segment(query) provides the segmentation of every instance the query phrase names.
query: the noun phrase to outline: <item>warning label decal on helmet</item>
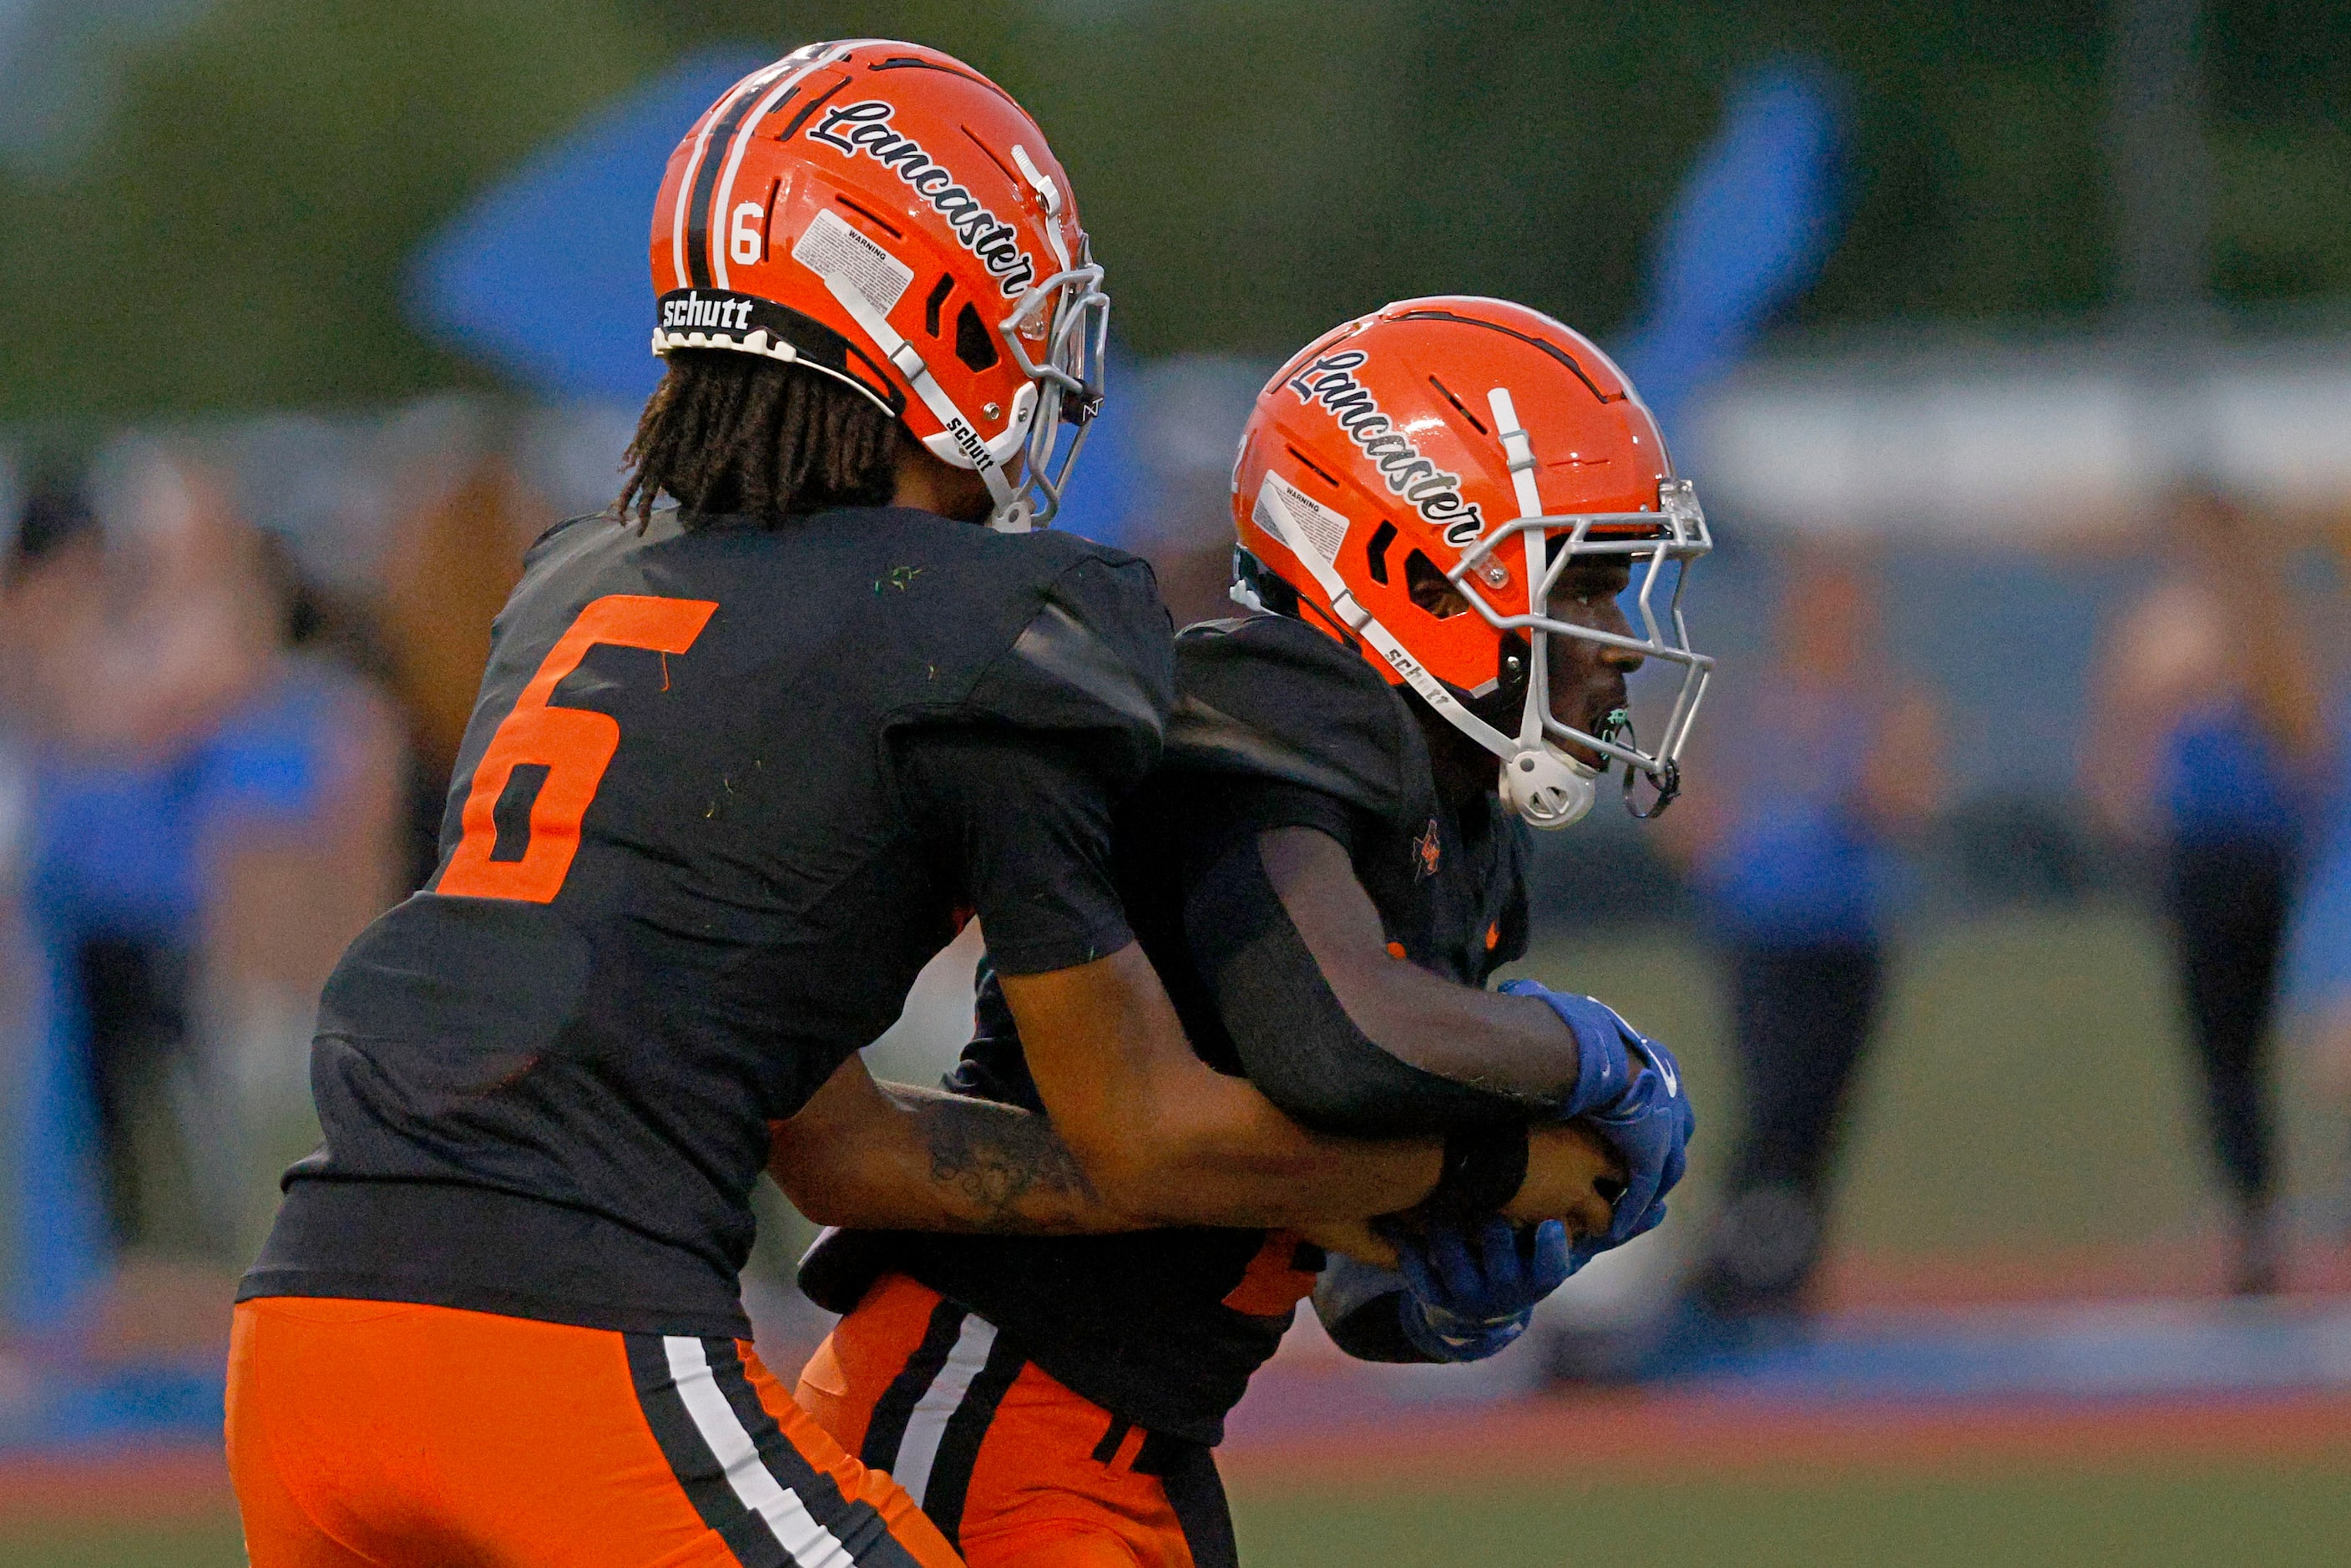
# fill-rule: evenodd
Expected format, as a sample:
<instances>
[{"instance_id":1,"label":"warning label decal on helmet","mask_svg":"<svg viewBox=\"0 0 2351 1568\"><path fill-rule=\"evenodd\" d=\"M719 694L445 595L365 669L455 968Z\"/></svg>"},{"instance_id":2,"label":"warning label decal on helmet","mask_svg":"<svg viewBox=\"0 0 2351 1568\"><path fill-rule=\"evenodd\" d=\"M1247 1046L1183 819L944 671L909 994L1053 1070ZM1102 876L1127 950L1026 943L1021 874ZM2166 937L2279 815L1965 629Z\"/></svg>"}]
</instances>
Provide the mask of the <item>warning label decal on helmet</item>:
<instances>
[{"instance_id":1,"label":"warning label decal on helmet","mask_svg":"<svg viewBox=\"0 0 2351 1568\"><path fill-rule=\"evenodd\" d=\"M852 289L879 315L886 317L903 297L914 278L913 269L831 210L818 213L791 249L792 257L830 283L838 280Z\"/></svg>"},{"instance_id":2,"label":"warning label decal on helmet","mask_svg":"<svg viewBox=\"0 0 2351 1568\"><path fill-rule=\"evenodd\" d=\"M1019 245L1018 230L1001 220L913 138L898 131L892 123L894 105L877 99L827 110L805 133L806 138L832 147L853 158L862 152L891 170L948 223L961 245L983 264L1007 298L1016 297L1036 278L1034 264Z\"/></svg>"},{"instance_id":3,"label":"warning label decal on helmet","mask_svg":"<svg viewBox=\"0 0 2351 1568\"><path fill-rule=\"evenodd\" d=\"M1277 538L1286 537L1280 521L1270 516L1265 501L1265 491L1273 491L1287 507L1290 518L1326 563L1335 561L1350 524L1346 516L1317 501L1280 476L1269 472L1258 500L1258 522Z\"/></svg>"},{"instance_id":4,"label":"warning label decal on helmet","mask_svg":"<svg viewBox=\"0 0 2351 1568\"><path fill-rule=\"evenodd\" d=\"M1368 356L1361 350L1343 350L1318 357L1290 378L1288 385L1302 402L1322 406L1379 472L1390 491L1405 499L1427 522L1441 528L1447 543L1458 550L1475 542L1485 531L1479 506L1462 497L1460 476L1442 471L1399 430L1353 372L1366 363Z\"/></svg>"}]
</instances>

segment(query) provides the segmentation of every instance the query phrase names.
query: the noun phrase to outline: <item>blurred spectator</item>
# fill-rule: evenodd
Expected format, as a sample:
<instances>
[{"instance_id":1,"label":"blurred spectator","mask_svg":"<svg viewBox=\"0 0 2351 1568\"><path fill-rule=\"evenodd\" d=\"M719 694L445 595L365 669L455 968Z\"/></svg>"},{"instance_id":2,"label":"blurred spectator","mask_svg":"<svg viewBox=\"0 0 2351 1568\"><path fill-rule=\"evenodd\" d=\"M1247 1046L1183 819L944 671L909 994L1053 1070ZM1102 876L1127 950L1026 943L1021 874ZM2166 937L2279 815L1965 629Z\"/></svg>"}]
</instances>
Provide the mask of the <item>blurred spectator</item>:
<instances>
[{"instance_id":1,"label":"blurred spectator","mask_svg":"<svg viewBox=\"0 0 2351 1568\"><path fill-rule=\"evenodd\" d=\"M38 1051L52 1063L44 1083L79 1086L91 1115L50 1097L34 1107L59 1130L33 1143L46 1159L74 1164L74 1126L95 1130L105 1230L118 1248L197 1249L225 1261L236 1249L248 1034L204 1027L250 1023L254 988L277 972L288 979L305 1042L319 979L346 938L386 900L386 840L400 747L382 704L341 669L287 652L291 639L322 622L277 552L231 512L217 484L184 456L149 447L130 452L108 528L73 486L37 486L6 563L0 621L0 703L18 716L26 766L23 902L28 936L50 992ZM289 834L311 852L256 894L254 867ZM27 1269L78 1273L37 1244L17 1249ZM19 1218L38 1226L26 1181L20 1171Z\"/></svg>"},{"instance_id":2,"label":"blurred spectator","mask_svg":"<svg viewBox=\"0 0 2351 1568\"><path fill-rule=\"evenodd\" d=\"M1942 789L1939 716L1928 695L1890 669L1878 641L1876 577L1849 551L1800 550L1785 562L1775 616L1772 660L1710 706L1698 786L1665 821L1671 848L1688 866L1708 932L1725 949L1734 996L1734 1042L1743 1082L1743 1112L1722 1207L1686 1289L1689 1304L1704 1319L1731 1322L1801 1313L1823 1249L1829 1191L1855 1072L1873 1037L1881 997L1898 841L1929 819Z\"/></svg>"},{"instance_id":3,"label":"blurred spectator","mask_svg":"<svg viewBox=\"0 0 2351 1568\"><path fill-rule=\"evenodd\" d=\"M2303 1084L2314 1103L2331 1117L2337 1145L2333 1151L2334 1189L2323 1201L2322 1224L2339 1239L2351 1239L2351 1139L2343 1135L2351 1130L2351 795L2338 790L2328 826L2322 837L2289 922L2282 993L2289 1011L2290 1030L2300 1049Z\"/></svg>"},{"instance_id":4,"label":"blurred spectator","mask_svg":"<svg viewBox=\"0 0 2351 1568\"><path fill-rule=\"evenodd\" d=\"M2207 1124L2232 1207L2236 1246L2231 1285L2240 1294L2276 1290L2284 1255L2276 1208L2276 1140L2266 1076L2274 989L2287 908L2314 805L2323 791L2328 755L2312 646L2294 613L2284 576L2290 541L2282 530L2208 488L2181 490L2167 510L2162 571L2150 590L2109 628L2093 681L2093 725L2084 761L2084 785L2109 831L2155 850L2204 1092Z\"/></svg>"},{"instance_id":5,"label":"blurred spectator","mask_svg":"<svg viewBox=\"0 0 2351 1568\"><path fill-rule=\"evenodd\" d=\"M493 455L477 459L455 485L437 485L426 504L405 511L394 524L382 568L382 616L391 687L406 724L413 762L405 800L404 888L420 887L436 867L445 794L489 653L491 624L520 575L522 556L535 534L554 519L540 516L504 457Z\"/></svg>"}]
</instances>

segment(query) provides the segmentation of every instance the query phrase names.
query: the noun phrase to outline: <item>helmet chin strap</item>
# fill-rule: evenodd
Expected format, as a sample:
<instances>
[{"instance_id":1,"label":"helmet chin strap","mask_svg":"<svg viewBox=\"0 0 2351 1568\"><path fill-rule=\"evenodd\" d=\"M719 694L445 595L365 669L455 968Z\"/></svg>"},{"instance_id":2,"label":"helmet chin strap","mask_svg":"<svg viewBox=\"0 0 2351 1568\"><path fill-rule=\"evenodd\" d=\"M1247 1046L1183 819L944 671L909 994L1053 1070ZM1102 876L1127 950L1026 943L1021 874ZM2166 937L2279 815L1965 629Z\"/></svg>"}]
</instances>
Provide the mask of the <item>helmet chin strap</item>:
<instances>
[{"instance_id":1,"label":"helmet chin strap","mask_svg":"<svg viewBox=\"0 0 2351 1568\"><path fill-rule=\"evenodd\" d=\"M1256 515L1314 578L1331 601L1332 612L1354 636L1374 650L1423 699L1458 730L1500 760L1499 795L1531 826L1547 831L1567 828L1587 813L1597 798L1596 771L1562 752L1543 737L1537 698L1546 694L1539 660L1529 695L1528 722L1515 740L1469 710L1444 684L1427 672L1352 593L1333 564L1317 549L1290 514L1270 472L1257 499Z\"/></svg>"},{"instance_id":2,"label":"helmet chin strap","mask_svg":"<svg viewBox=\"0 0 2351 1568\"><path fill-rule=\"evenodd\" d=\"M1597 799L1596 771L1545 742L1539 750L1522 750L1503 763L1499 789L1504 802L1513 807L1531 826L1548 831L1572 827L1590 811Z\"/></svg>"},{"instance_id":3,"label":"helmet chin strap","mask_svg":"<svg viewBox=\"0 0 2351 1568\"><path fill-rule=\"evenodd\" d=\"M1549 711L1547 632L1529 629L1530 674L1517 753L1504 757L1500 793L1531 826L1552 831L1572 825L1589 812L1597 798L1597 770L1574 759L1547 740L1543 721ZM1520 425L1508 388L1495 387L1488 400L1511 474L1515 497L1525 518L1542 515L1531 441ZM1522 536L1530 595L1547 580L1547 545L1542 529L1529 528Z\"/></svg>"}]
</instances>

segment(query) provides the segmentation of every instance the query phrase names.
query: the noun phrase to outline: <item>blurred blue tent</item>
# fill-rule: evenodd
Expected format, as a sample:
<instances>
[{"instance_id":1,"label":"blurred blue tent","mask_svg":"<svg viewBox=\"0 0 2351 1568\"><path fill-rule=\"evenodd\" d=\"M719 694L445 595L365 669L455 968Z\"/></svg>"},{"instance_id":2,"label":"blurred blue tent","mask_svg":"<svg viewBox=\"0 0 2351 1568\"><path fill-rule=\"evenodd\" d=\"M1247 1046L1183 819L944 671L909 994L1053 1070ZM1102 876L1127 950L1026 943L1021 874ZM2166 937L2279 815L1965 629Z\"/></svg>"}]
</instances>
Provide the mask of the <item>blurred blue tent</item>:
<instances>
[{"instance_id":1,"label":"blurred blue tent","mask_svg":"<svg viewBox=\"0 0 2351 1568\"><path fill-rule=\"evenodd\" d=\"M431 335L499 367L526 387L552 401L639 402L657 386L662 368L648 348L653 319L647 245L653 204L671 152L697 118L733 83L767 62L765 54L728 50L697 54L593 115L478 197L419 252L412 266L411 314Z\"/></svg>"},{"instance_id":2,"label":"blurred blue tent","mask_svg":"<svg viewBox=\"0 0 2351 1568\"><path fill-rule=\"evenodd\" d=\"M1686 178L1656 237L1643 316L1626 331L1617 355L1671 442L1693 395L1734 367L1772 318L1802 296L1816 279L1842 229L1844 142L1844 87L1823 65L1783 57L1742 78L1728 96L1721 126Z\"/></svg>"}]
</instances>

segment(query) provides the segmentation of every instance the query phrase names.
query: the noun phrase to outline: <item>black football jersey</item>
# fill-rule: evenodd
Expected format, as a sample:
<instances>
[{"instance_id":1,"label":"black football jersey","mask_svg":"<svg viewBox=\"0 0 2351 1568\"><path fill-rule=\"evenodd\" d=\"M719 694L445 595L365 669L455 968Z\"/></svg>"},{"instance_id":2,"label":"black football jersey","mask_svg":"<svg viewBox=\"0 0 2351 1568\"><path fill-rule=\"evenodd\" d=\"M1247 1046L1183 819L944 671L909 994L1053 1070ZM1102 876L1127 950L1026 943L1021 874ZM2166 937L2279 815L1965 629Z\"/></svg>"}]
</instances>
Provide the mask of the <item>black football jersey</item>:
<instances>
[{"instance_id":1,"label":"black football jersey","mask_svg":"<svg viewBox=\"0 0 2351 1568\"><path fill-rule=\"evenodd\" d=\"M1186 936L1185 911L1204 868L1270 828L1307 825L1338 838L1381 915L1392 953L1453 980L1481 987L1497 967L1523 955L1527 925L1525 827L1486 797L1464 822L1438 797L1422 732L1402 696L1357 654L1299 621L1263 617L1191 627L1176 640L1176 698L1164 764L1119 812L1117 882L1128 915L1199 1055L1222 1072L1244 1071L1226 1020L1259 1009L1335 1005L1308 956L1296 973L1235 979ZM1274 1350L1324 1261L1320 1249L1282 1232L1198 1228L1079 1239L830 1235L803 1269L803 1283L822 1304L844 1310L880 1270L898 1269L987 1318L1064 1385L1147 1429L1212 1445L1253 1373ZM947 1084L955 1091L1041 1109L1009 1014L984 966L977 1035ZM1401 1117L1386 1132L1435 1132L1451 1109L1438 1101L1431 1122Z\"/></svg>"},{"instance_id":2,"label":"black football jersey","mask_svg":"<svg viewBox=\"0 0 2351 1568\"><path fill-rule=\"evenodd\" d=\"M325 1143L286 1175L287 1203L243 1295L350 1296L431 1302L634 1332L745 1333L736 1280L753 1239L748 1195L767 1159L769 1121L789 1117L845 1059L893 1021L915 974L976 908L1011 972L1040 972L1091 961L1132 941L1111 880L1112 803L1157 759L1170 692L1170 628L1145 564L1066 534L1003 535L914 510L867 507L796 518L773 529L738 519L575 520L539 540L504 612L452 789L434 880L356 939L325 988L311 1068Z\"/></svg>"}]
</instances>

